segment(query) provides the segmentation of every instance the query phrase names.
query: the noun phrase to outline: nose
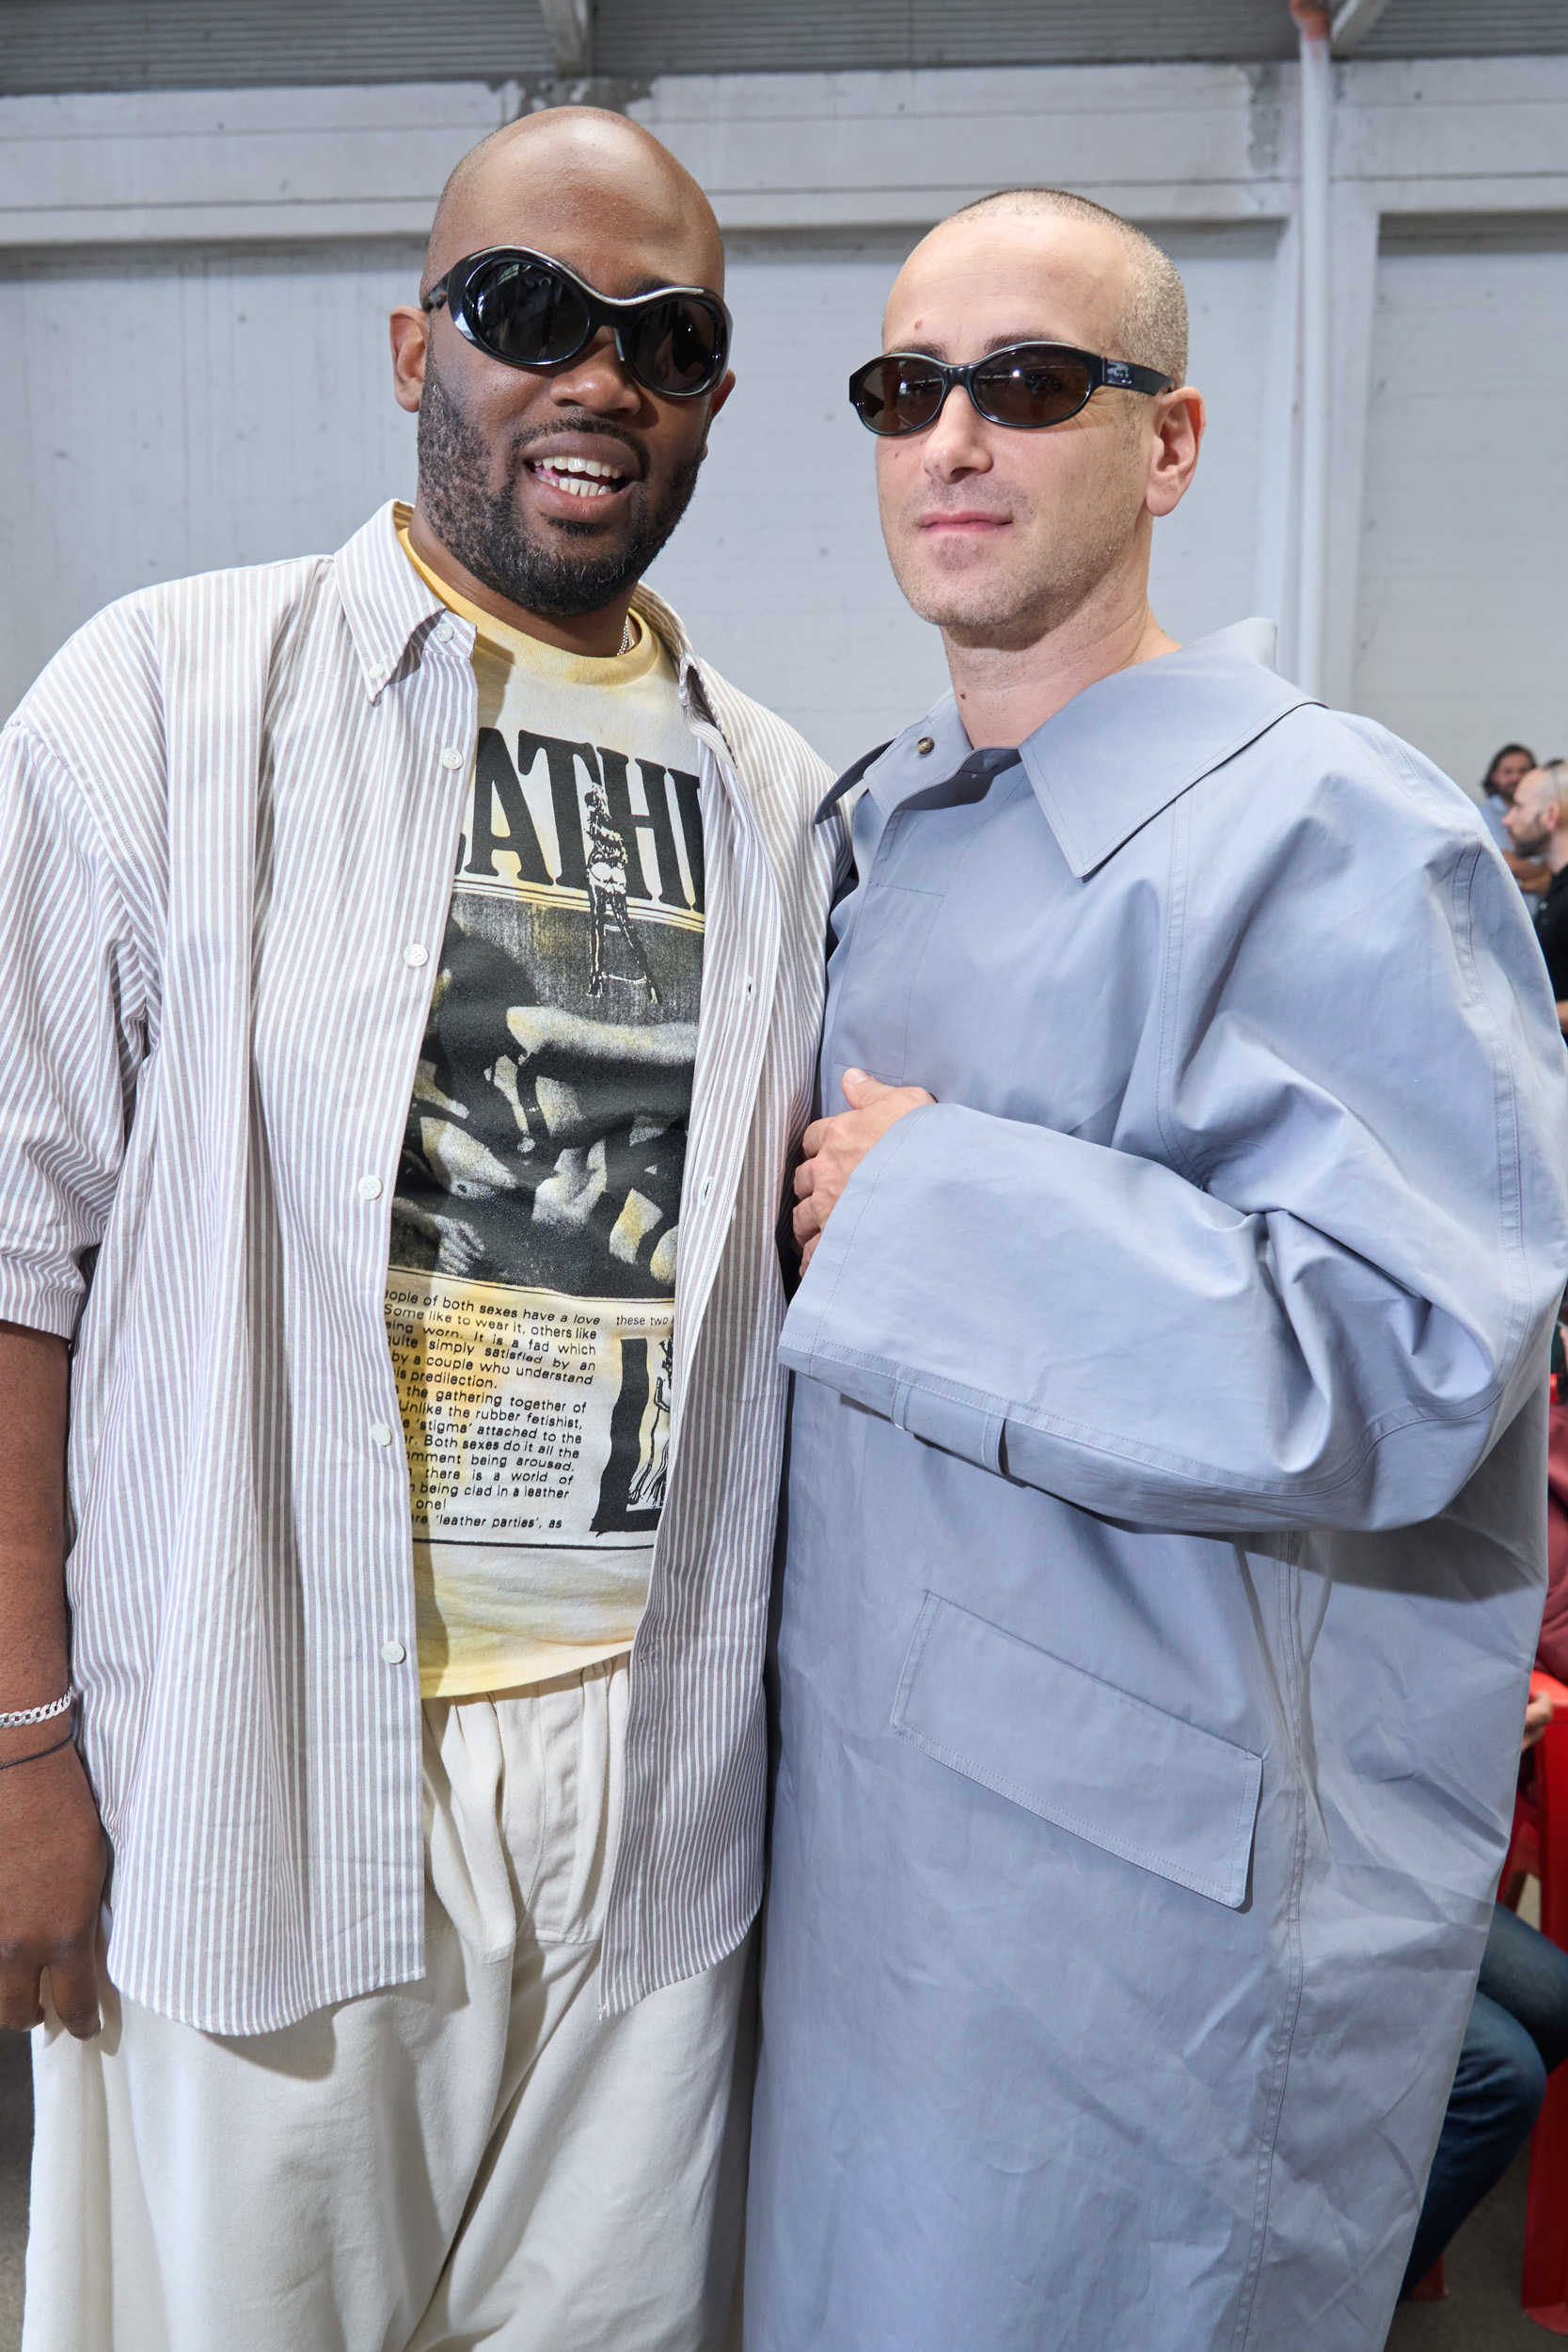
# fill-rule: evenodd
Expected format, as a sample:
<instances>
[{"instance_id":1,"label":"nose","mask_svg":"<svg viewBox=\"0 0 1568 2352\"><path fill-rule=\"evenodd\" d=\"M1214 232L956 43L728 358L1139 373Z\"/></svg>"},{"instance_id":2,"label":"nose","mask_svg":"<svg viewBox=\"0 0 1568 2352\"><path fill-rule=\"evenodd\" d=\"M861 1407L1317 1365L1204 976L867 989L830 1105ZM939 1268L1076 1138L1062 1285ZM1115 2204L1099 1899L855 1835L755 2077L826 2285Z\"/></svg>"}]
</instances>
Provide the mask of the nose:
<instances>
[{"instance_id":1,"label":"nose","mask_svg":"<svg viewBox=\"0 0 1568 2352\"><path fill-rule=\"evenodd\" d=\"M934 479L949 483L971 472L990 470L993 463L985 424L963 386L955 384L948 392L940 414L925 437L923 458L926 470Z\"/></svg>"},{"instance_id":2,"label":"nose","mask_svg":"<svg viewBox=\"0 0 1568 2352\"><path fill-rule=\"evenodd\" d=\"M587 350L551 378L551 395L557 404L608 416L636 414L642 405L644 392L622 363L611 328L604 327Z\"/></svg>"}]
</instances>

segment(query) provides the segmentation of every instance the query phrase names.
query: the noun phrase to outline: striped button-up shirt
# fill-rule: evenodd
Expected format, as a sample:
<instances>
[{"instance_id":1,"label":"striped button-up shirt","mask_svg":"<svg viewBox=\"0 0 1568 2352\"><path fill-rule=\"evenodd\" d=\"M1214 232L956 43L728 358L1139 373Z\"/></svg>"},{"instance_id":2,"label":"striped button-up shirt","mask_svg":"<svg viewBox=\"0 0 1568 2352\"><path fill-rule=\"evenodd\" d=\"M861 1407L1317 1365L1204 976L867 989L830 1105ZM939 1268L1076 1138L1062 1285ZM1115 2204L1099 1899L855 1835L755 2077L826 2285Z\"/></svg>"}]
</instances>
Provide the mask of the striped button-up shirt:
<instances>
[{"instance_id":1,"label":"striped button-up shirt","mask_svg":"<svg viewBox=\"0 0 1568 2352\"><path fill-rule=\"evenodd\" d=\"M114 1848L110 1974L128 1995L211 2031L255 2033L422 1972L421 1765L408 1484L383 1314L391 1184L439 955L477 728L471 626L449 614L404 558L387 507L337 554L144 589L98 615L51 663L0 738L0 1316L73 1340L69 1591L84 1755ZM741 1940L759 1899L766 1750L760 1674L784 1400L775 1348L784 1308L774 1240L785 1171L812 1096L834 840L810 821L828 772L795 733L696 660L673 615L644 592L636 606L672 648L699 771L708 897L701 1015L682 1210L669 1484L633 1668L625 1817L601 1961L607 2010L713 1964Z\"/></svg>"}]
</instances>

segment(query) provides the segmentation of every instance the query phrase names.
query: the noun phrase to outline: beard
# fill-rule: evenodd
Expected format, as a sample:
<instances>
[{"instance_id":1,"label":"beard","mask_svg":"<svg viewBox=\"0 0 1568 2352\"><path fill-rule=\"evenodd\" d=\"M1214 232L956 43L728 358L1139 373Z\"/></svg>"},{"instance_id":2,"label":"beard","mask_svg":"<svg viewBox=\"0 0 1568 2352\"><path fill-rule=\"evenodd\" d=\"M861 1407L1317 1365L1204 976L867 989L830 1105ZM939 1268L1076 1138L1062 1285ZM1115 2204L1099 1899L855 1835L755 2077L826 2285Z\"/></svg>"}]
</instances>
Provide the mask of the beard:
<instances>
[{"instance_id":1,"label":"beard","mask_svg":"<svg viewBox=\"0 0 1568 2352\"><path fill-rule=\"evenodd\" d=\"M418 422L418 460L420 503L437 539L473 578L521 609L554 621L570 621L604 609L635 585L673 534L694 493L702 461L700 454L677 466L656 492L643 475L627 491L628 524L614 549L573 548L572 541L591 542L602 534L602 524L565 519L550 527L547 540L530 535L517 512L517 488L531 445L563 430L583 430L622 441L642 466L645 452L631 437L589 415L562 416L546 427L517 433L508 452L504 486L490 490L491 452L484 438L448 394L429 350Z\"/></svg>"}]
</instances>

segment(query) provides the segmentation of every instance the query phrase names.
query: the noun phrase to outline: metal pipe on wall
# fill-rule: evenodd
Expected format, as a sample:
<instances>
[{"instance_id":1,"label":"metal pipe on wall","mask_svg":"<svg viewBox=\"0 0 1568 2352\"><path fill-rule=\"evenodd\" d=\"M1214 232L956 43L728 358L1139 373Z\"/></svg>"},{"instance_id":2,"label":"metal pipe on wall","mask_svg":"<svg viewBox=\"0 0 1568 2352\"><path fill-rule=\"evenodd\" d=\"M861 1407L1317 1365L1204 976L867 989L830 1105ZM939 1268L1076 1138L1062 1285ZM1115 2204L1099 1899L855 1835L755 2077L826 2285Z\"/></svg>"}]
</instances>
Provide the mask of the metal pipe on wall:
<instances>
[{"instance_id":1,"label":"metal pipe on wall","mask_svg":"<svg viewBox=\"0 0 1568 2352\"><path fill-rule=\"evenodd\" d=\"M1330 283L1330 183L1333 97L1329 12L1315 0L1290 0L1300 47L1301 467L1297 595L1296 681L1312 694L1323 692L1328 520Z\"/></svg>"}]
</instances>

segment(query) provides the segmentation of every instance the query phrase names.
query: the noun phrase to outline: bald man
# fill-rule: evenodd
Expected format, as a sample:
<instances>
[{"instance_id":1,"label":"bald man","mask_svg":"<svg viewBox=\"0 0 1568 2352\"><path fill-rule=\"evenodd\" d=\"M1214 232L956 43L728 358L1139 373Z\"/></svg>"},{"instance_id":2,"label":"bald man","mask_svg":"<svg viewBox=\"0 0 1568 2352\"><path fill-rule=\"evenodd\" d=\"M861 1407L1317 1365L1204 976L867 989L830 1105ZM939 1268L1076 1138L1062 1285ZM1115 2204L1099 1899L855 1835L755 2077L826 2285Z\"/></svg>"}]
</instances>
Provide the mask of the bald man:
<instances>
[{"instance_id":1,"label":"bald man","mask_svg":"<svg viewBox=\"0 0 1568 2352\"><path fill-rule=\"evenodd\" d=\"M819 1101L795 1188L805 1270L782 1346L796 1375L778 1658L781 1725L747 2257L747 2352L1381 2352L1451 2081L1505 1847L1543 1590L1546 1347L1568 1259L1564 1058L1521 897L1465 796L1376 724L1324 710L1271 669L1272 629L1251 622L1179 647L1148 607L1151 533L1189 488L1202 431L1178 273L1128 224L1071 196L1020 190L960 212L919 245L890 295L881 354L851 377L899 584L945 639L953 692L854 771L853 869L836 909Z\"/></svg>"},{"instance_id":2,"label":"bald man","mask_svg":"<svg viewBox=\"0 0 1568 2352\"><path fill-rule=\"evenodd\" d=\"M387 506L338 554L143 590L89 623L25 698L0 748L0 1316L5 1524L0 1531L0 2023L35 2029L37 2121L26 2352L398 2352L493 2344L516 2352L718 2352L733 2304L750 2088L746 1953L760 1892L766 1740L760 1678L784 1399L775 1218L812 1086L834 841L811 820L829 776L800 739L703 663L641 576L683 516L732 380L721 238L703 194L654 138L614 115L531 116L477 148L442 196L419 298L391 316L395 397L420 417L417 503Z\"/></svg>"},{"instance_id":3,"label":"bald man","mask_svg":"<svg viewBox=\"0 0 1568 2352\"><path fill-rule=\"evenodd\" d=\"M1544 955L1560 1024L1568 1033L1568 760L1555 760L1525 771L1501 819L1510 840L1522 857L1540 860L1551 877L1535 916L1537 935Z\"/></svg>"}]
</instances>

